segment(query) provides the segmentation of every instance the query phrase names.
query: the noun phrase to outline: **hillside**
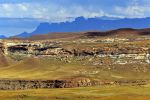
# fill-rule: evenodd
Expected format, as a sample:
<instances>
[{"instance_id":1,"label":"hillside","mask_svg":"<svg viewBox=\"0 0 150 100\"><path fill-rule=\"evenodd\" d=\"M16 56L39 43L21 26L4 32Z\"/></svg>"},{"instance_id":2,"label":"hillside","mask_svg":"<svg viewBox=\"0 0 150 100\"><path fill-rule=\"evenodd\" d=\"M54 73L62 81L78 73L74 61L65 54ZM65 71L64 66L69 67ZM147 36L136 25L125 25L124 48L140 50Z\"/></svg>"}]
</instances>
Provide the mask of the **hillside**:
<instances>
[{"instance_id":1,"label":"hillside","mask_svg":"<svg viewBox=\"0 0 150 100\"><path fill-rule=\"evenodd\" d=\"M150 29L120 29L116 30L112 30L104 32L93 32L71 33L56 33L36 36L26 39L15 40L13 39L5 39L2 43L4 43L4 47L1 47L6 51L2 54L10 58L17 62L5 68L0 69L0 77L5 79L6 78L29 79L58 79L71 78L76 76L80 76L87 77L95 79L134 79L147 79L149 75L149 66L150 60L149 53L150 41L149 36L150 38L149 31Z\"/></svg>"},{"instance_id":2,"label":"hillside","mask_svg":"<svg viewBox=\"0 0 150 100\"><path fill-rule=\"evenodd\" d=\"M24 38L26 39L33 40L37 40L52 39L75 39L79 38L78 39L82 38L80 39L85 38L93 38L91 37L95 38L108 37L123 37L138 36L143 36L150 35L150 30L149 28L145 29L138 29L126 28L122 28L120 29L105 31L97 31L81 32L76 32L68 33L70 32L64 33L63 32L57 33L59 32L55 33L51 33L40 35L34 35L28 38Z\"/></svg>"},{"instance_id":3,"label":"hillside","mask_svg":"<svg viewBox=\"0 0 150 100\"><path fill-rule=\"evenodd\" d=\"M5 56L0 52L0 67L4 67L8 66L8 62Z\"/></svg>"},{"instance_id":4,"label":"hillside","mask_svg":"<svg viewBox=\"0 0 150 100\"><path fill-rule=\"evenodd\" d=\"M12 64L12 61L14 61L5 55L4 54L0 48L0 68L7 67Z\"/></svg>"},{"instance_id":5,"label":"hillside","mask_svg":"<svg viewBox=\"0 0 150 100\"><path fill-rule=\"evenodd\" d=\"M121 28L121 29L105 31L101 32L97 31L84 32L60 33L52 33L41 35L36 35L29 38L5 39L1 40L1 54L0 58L1 62L0 73L0 89L24 89L47 88L59 88L72 87L95 86L103 85L132 86L142 86L149 85L150 81L149 74L150 76L150 67L149 69L150 61L150 29L139 29L125 28Z\"/></svg>"}]
</instances>

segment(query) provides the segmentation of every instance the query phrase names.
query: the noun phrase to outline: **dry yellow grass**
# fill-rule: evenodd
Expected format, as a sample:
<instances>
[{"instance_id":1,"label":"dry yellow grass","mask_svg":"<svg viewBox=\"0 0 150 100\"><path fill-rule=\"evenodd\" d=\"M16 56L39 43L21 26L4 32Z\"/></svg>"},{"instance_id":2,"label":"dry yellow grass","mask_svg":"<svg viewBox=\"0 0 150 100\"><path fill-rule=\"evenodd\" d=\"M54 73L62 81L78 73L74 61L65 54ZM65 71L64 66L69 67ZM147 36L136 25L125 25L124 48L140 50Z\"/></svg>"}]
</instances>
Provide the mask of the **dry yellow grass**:
<instances>
[{"instance_id":1,"label":"dry yellow grass","mask_svg":"<svg viewBox=\"0 0 150 100\"><path fill-rule=\"evenodd\" d=\"M124 87L110 86L106 86L104 87L91 87L75 88L57 89L45 89L31 90L27 90L9 91L0 91L0 94L1 100L149 100L150 98L150 88L140 87Z\"/></svg>"},{"instance_id":2,"label":"dry yellow grass","mask_svg":"<svg viewBox=\"0 0 150 100\"><path fill-rule=\"evenodd\" d=\"M115 64L116 68L115 70L111 70L107 68L109 66L99 65L92 65L93 61L91 62L88 60L92 59L87 57L88 58L81 59L77 57L69 58L69 63L64 60L61 61L60 59L53 57L50 57L46 58L28 58L16 63L11 65L7 67L1 67L0 70L0 79L44 79L50 79L48 80L55 79L60 79L69 78L75 76L83 76L101 79L120 79L120 77L124 79L149 79L149 75L150 75L148 72L144 73L140 72L134 72L130 69L132 69L132 67L137 66L143 67L146 65L139 64L138 66L137 64L131 65L133 64L125 65L116 65ZM99 60L98 58L94 58L94 62L100 61ZM126 68L126 70L121 70L124 68ZM118 77L113 77L115 76L120 76Z\"/></svg>"}]
</instances>

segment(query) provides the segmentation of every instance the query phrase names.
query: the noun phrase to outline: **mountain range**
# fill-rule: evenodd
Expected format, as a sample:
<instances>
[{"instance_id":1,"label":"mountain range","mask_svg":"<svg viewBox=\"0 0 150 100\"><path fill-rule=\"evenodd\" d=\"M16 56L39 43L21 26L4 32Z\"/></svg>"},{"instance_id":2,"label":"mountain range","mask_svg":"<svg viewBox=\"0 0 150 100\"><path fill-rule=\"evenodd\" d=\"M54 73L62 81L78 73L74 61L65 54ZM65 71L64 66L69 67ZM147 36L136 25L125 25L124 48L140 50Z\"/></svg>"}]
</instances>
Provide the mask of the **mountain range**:
<instances>
[{"instance_id":1,"label":"mountain range","mask_svg":"<svg viewBox=\"0 0 150 100\"><path fill-rule=\"evenodd\" d=\"M136 29L149 28L150 26L150 18L122 18L124 19L117 18L113 18L104 16L100 18L91 18L77 17L74 21L70 22L51 23L45 22L44 23L40 23L38 27L32 32L30 33L24 32L20 34L15 36L15 37L19 37L23 38L28 37L35 35L45 34L49 33L60 32L75 32L92 31L101 31L112 30L122 28L132 28Z\"/></svg>"},{"instance_id":2,"label":"mountain range","mask_svg":"<svg viewBox=\"0 0 150 100\"><path fill-rule=\"evenodd\" d=\"M0 39L3 39L7 37L3 35L0 35Z\"/></svg>"}]
</instances>

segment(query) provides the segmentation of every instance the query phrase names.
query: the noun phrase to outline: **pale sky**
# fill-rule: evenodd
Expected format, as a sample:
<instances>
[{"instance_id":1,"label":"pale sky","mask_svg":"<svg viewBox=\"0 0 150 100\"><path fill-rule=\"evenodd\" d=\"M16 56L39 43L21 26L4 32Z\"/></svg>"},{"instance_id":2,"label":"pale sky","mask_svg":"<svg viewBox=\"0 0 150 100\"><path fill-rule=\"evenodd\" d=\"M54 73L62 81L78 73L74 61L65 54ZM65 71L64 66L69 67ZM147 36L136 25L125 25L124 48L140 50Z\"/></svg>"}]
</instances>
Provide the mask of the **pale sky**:
<instances>
[{"instance_id":1,"label":"pale sky","mask_svg":"<svg viewBox=\"0 0 150 100\"><path fill-rule=\"evenodd\" d=\"M150 0L0 0L0 18L28 18L35 19L38 21L34 21L29 25L27 20L26 24L22 23L20 19L20 21L18 25L16 24L18 26L12 25L15 24L14 19L12 24L11 21L1 21L0 19L0 34L4 34L9 35L16 34L20 32L27 31L29 32L35 29L39 23L43 21L43 22L47 21L48 22L61 22L70 21L77 17L82 16L86 18L97 17L106 16L110 17L129 18L135 18L150 17ZM28 27L24 27L27 26L28 24Z\"/></svg>"},{"instance_id":2,"label":"pale sky","mask_svg":"<svg viewBox=\"0 0 150 100\"><path fill-rule=\"evenodd\" d=\"M125 17L131 18L136 17L149 17L150 15L150 8L149 10L150 4L150 0L0 0L0 17L22 18L38 18L47 19L51 21L57 20L60 21L66 20L66 18L82 16L87 17L93 17L98 16L96 17L105 16Z\"/></svg>"}]
</instances>

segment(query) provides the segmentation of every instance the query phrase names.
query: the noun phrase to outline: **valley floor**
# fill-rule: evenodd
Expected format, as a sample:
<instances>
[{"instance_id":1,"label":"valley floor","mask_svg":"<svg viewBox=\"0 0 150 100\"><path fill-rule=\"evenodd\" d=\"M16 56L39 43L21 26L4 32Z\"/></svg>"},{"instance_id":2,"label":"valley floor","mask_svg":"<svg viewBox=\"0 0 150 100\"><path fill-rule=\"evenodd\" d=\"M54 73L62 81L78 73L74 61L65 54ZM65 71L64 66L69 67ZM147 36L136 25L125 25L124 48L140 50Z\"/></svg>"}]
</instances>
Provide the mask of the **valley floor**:
<instances>
[{"instance_id":1,"label":"valley floor","mask_svg":"<svg viewBox=\"0 0 150 100\"><path fill-rule=\"evenodd\" d=\"M1 90L0 93L0 100L149 100L150 98L150 89L149 87L145 87L123 86L100 86L98 87L90 87L74 88L56 89L43 89L31 90L27 90L5 91Z\"/></svg>"}]
</instances>

